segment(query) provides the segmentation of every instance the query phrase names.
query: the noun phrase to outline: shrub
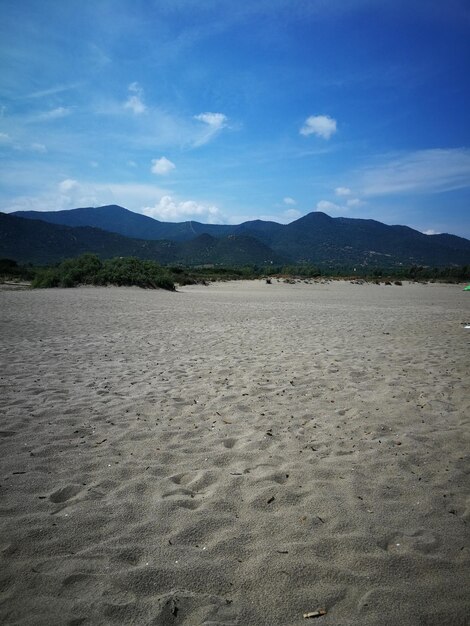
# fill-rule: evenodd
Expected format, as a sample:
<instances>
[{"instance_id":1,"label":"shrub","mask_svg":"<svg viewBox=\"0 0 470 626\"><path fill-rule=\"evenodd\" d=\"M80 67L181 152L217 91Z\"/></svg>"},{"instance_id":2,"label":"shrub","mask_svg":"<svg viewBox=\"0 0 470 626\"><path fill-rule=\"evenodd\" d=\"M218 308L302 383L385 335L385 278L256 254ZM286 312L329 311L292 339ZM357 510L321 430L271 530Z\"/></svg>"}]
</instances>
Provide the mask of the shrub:
<instances>
[{"instance_id":1,"label":"shrub","mask_svg":"<svg viewBox=\"0 0 470 626\"><path fill-rule=\"evenodd\" d=\"M51 288L60 286L60 279L59 274L57 268L50 268L46 269L38 270L32 282L31 286L34 288Z\"/></svg>"},{"instance_id":2,"label":"shrub","mask_svg":"<svg viewBox=\"0 0 470 626\"><path fill-rule=\"evenodd\" d=\"M48 268L38 271L32 285L37 288L54 287L73 287L81 284L129 286L136 285L145 288L160 288L170 290L175 290L172 278L163 268L153 261L145 261L134 258L116 258L107 260L103 262L94 254L86 254L77 258L64 260L57 268Z\"/></svg>"}]
</instances>

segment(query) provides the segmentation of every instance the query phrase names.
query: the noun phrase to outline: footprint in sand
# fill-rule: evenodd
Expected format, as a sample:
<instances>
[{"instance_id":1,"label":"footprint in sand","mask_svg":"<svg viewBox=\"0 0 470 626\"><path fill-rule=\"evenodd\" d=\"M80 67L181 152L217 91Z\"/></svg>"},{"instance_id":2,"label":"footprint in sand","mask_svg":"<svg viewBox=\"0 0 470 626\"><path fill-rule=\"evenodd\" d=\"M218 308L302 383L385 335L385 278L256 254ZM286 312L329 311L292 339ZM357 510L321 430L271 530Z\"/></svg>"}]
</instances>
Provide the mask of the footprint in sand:
<instances>
[{"instance_id":1,"label":"footprint in sand","mask_svg":"<svg viewBox=\"0 0 470 626\"><path fill-rule=\"evenodd\" d=\"M192 594L191 592L181 591L160 598L159 605L159 610L156 617L156 623L162 626L172 626L177 623L188 624L212 624L220 626L234 626L239 623L235 609L232 604L231 600L218 596L213 596L202 594Z\"/></svg>"},{"instance_id":2,"label":"footprint in sand","mask_svg":"<svg viewBox=\"0 0 470 626\"><path fill-rule=\"evenodd\" d=\"M50 501L54 503L62 503L67 501L76 496L82 489L79 485L72 484L61 488L54 492L49 496Z\"/></svg>"},{"instance_id":3,"label":"footprint in sand","mask_svg":"<svg viewBox=\"0 0 470 626\"><path fill-rule=\"evenodd\" d=\"M216 481L216 477L213 472L205 470L199 470L194 472L177 474L169 477L174 484L188 487L190 485L192 489L197 491L210 486Z\"/></svg>"},{"instance_id":4,"label":"footprint in sand","mask_svg":"<svg viewBox=\"0 0 470 626\"><path fill-rule=\"evenodd\" d=\"M193 475L189 473L179 473L181 474L177 474L170 477L170 480L174 483L178 485L185 485L191 483L194 479Z\"/></svg>"},{"instance_id":5,"label":"footprint in sand","mask_svg":"<svg viewBox=\"0 0 470 626\"><path fill-rule=\"evenodd\" d=\"M401 554L415 551L420 552L425 554L433 552L438 547L438 540L433 534L428 531L422 530L417 530L409 533L395 534L379 542L380 547L385 550L392 553Z\"/></svg>"},{"instance_id":6,"label":"footprint in sand","mask_svg":"<svg viewBox=\"0 0 470 626\"><path fill-rule=\"evenodd\" d=\"M287 473L276 473L278 474L271 475L266 477L266 480L271 480L281 485L285 484L289 478L289 474Z\"/></svg>"},{"instance_id":7,"label":"footprint in sand","mask_svg":"<svg viewBox=\"0 0 470 626\"><path fill-rule=\"evenodd\" d=\"M167 492L161 495L163 499L167 499L167 498L177 506L184 508L193 510L198 508L201 504L200 502L196 501L196 497L203 494L199 493L196 493L192 490L181 487Z\"/></svg>"},{"instance_id":8,"label":"footprint in sand","mask_svg":"<svg viewBox=\"0 0 470 626\"><path fill-rule=\"evenodd\" d=\"M95 595L97 587L96 581L96 577L85 572L75 572L65 578L62 582L62 587L59 593L59 595L71 598L79 598L84 597L85 594L91 595Z\"/></svg>"},{"instance_id":9,"label":"footprint in sand","mask_svg":"<svg viewBox=\"0 0 470 626\"><path fill-rule=\"evenodd\" d=\"M233 448L236 444L237 443L237 439L233 438L226 438L228 439L224 439L222 443L225 448L229 449Z\"/></svg>"},{"instance_id":10,"label":"footprint in sand","mask_svg":"<svg viewBox=\"0 0 470 626\"><path fill-rule=\"evenodd\" d=\"M141 548L137 547L130 547L122 550L115 556L115 560L126 565L137 566L142 560L144 552Z\"/></svg>"}]
</instances>

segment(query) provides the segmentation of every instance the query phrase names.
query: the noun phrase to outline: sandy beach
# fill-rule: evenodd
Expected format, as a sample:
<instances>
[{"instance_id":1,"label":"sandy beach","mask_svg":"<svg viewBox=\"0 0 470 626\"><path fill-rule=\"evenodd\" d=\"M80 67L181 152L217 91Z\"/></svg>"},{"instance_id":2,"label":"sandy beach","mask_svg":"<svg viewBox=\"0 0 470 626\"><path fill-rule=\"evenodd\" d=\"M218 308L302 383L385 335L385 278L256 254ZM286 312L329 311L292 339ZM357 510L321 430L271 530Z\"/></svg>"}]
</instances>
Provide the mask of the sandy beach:
<instances>
[{"instance_id":1,"label":"sandy beach","mask_svg":"<svg viewBox=\"0 0 470 626\"><path fill-rule=\"evenodd\" d=\"M69 625L108 624L283 626L315 624L322 626L429 626L470 624L469 489L470 349L470 295L457 285L355 285L345 282L288 285L275 280L216 284L181 288L177 293L129 288L94 288L0 291L0 486L0 623L5 624ZM304 618L322 608L327 614Z\"/></svg>"}]
</instances>

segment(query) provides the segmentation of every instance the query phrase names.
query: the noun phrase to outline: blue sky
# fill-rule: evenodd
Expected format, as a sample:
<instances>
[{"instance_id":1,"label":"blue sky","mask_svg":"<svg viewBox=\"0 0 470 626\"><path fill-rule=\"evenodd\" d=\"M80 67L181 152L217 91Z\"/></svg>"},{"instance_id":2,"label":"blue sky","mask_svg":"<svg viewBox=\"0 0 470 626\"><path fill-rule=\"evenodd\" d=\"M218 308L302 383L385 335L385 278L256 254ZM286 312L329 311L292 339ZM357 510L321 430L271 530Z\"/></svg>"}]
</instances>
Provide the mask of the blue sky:
<instances>
[{"instance_id":1,"label":"blue sky","mask_svg":"<svg viewBox=\"0 0 470 626\"><path fill-rule=\"evenodd\" d=\"M216 223L237 223L257 217L286 223L317 209L334 216L372 218L390 224L405 224L426 232L449 232L470 238L470 4L465 0L265 0L66 0L2 0L0 7L0 210L55 210L115 203L165 221L195 220Z\"/></svg>"}]
</instances>

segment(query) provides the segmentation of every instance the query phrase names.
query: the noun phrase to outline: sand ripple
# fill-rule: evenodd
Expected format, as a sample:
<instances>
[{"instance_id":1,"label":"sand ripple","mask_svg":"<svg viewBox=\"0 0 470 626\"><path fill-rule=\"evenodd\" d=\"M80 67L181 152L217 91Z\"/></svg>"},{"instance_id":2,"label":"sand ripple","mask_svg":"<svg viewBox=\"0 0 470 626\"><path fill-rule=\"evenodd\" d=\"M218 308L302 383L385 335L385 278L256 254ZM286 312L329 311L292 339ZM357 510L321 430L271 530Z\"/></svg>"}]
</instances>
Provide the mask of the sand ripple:
<instances>
[{"instance_id":1,"label":"sand ripple","mask_svg":"<svg viewBox=\"0 0 470 626\"><path fill-rule=\"evenodd\" d=\"M469 333L461 325L469 315L470 298L458 286L314 284L285 285L256 282L185 288L178 293L113 288L0 292L1 339L0 414L1 500L0 509L0 620L6 624L113 624L282 626L306 623L302 613L325 607L327 614L314 623L346 626L468 624L470 494L468 477L469 371Z\"/></svg>"}]
</instances>

